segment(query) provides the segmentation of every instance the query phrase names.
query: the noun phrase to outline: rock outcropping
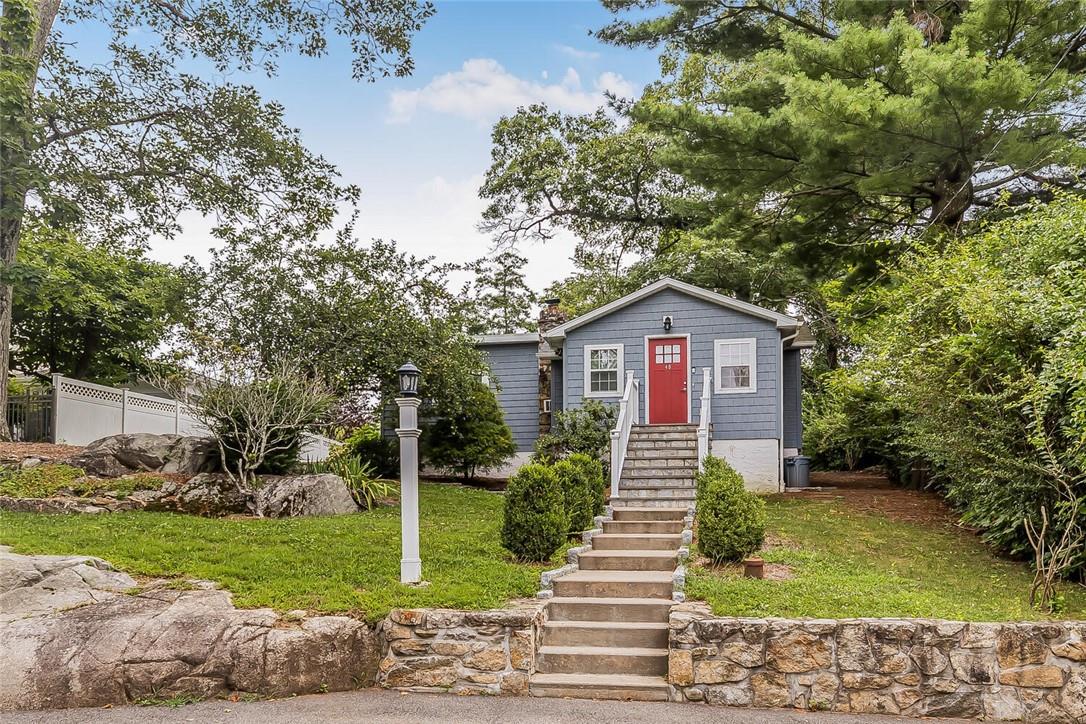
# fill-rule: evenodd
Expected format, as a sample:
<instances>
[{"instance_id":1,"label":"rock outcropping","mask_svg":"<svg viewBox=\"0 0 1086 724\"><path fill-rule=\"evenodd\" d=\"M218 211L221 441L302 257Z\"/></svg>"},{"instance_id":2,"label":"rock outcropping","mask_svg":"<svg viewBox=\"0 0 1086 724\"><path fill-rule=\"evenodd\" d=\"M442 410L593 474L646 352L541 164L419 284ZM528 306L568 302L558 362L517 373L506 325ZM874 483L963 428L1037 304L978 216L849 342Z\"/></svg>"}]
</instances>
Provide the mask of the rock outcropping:
<instances>
[{"instance_id":1,"label":"rock outcropping","mask_svg":"<svg viewBox=\"0 0 1086 724\"><path fill-rule=\"evenodd\" d=\"M218 447L213 439L168 434L133 433L109 436L93 441L80 452L67 460L68 464L81 468L89 474L101 477L118 477L135 472L181 473L193 475L206 472L212 472L219 468L220 458Z\"/></svg>"},{"instance_id":2,"label":"rock outcropping","mask_svg":"<svg viewBox=\"0 0 1086 724\"><path fill-rule=\"evenodd\" d=\"M145 698L166 698L178 694L212 696L241 692L275 696L351 689L373 683L381 653L379 638L371 627L356 619L339 616L281 618L270 609L240 610L233 607L228 593L217 590L180 591L154 587L134 595L127 593L137 585L132 578L99 559L85 556L22 556L0 548L0 709L35 709L120 704Z\"/></svg>"},{"instance_id":3,"label":"rock outcropping","mask_svg":"<svg viewBox=\"0 0 1086 724\"><path fill-rule=\"evenodd\" d=\"M348 514L358 512L358 506L343 480L337 475L326 473L278 477L264 477L262 486L255 493L255 505L258 515L275 518L283 517Z\"/></svg>"}]
</instances>

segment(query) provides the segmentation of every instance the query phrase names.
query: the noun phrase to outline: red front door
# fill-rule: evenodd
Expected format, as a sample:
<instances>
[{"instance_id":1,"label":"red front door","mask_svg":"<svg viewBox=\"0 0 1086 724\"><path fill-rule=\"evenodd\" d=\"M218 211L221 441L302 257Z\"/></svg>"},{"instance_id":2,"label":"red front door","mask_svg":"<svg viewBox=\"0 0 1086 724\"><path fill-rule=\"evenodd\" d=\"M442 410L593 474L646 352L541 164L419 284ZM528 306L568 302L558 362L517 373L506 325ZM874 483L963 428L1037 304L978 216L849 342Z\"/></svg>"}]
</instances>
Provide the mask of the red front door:
<instances>
[{"instance_id":1,"label":"red front door","mask_svg":"<svg viewBox=\"0 0 1086 724\"><path fill-rule=\"evenodd\" d=\"M661 338L648 340L648 350L649 424L688 423L687 370L689 364L686 338Z\"/></svg>"}]
</instances>

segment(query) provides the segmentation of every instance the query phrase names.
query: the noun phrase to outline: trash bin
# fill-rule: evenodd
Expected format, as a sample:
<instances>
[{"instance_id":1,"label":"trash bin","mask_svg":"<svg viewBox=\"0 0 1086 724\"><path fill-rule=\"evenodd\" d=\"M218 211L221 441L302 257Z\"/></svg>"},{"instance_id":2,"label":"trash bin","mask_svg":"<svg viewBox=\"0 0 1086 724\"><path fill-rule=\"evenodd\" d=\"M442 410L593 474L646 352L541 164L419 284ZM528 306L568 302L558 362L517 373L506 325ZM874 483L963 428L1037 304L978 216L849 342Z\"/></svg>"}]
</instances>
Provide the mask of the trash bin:
<instances>
[{"instance_id":1,"label":"trash bin","mask_svg":"<svg viewBox=\"0 0 1086 724\"><path fill-rule=\"evenodd\" d=\"M796 474L795 457L789 457L784 459L784 468L785 488L793 488L797 487L796 482Z\"/></svg>"},{"instance_id":2,"label":"trash bin","mask_svg":"<svg viewBox=\"0 0 1086 724\"><path fill-rule=\"evenodd\" d=\"M810 457L800 455L793 458L794 464L794 487L799 488L807 488L810 484Z\"/></svg>"}]
</instances>

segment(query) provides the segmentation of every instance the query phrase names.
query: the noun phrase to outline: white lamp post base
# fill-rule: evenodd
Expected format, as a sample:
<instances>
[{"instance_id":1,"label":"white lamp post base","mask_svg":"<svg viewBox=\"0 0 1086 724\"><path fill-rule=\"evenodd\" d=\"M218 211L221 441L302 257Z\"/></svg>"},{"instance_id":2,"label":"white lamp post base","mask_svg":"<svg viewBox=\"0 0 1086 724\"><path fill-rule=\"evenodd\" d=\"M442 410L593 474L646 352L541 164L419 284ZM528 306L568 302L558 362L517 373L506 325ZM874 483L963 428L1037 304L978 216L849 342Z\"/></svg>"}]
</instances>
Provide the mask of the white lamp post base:
<instances>
[{"instance_id":1,"label":"white lamp post base","mask_svg":"<svg viewBox=\"0 0 1086 724\"><path fill-rule=\"evenodd\" d=\"M401 559L401 582L411 584L420 582L422 575L422 568L421 559Z\"/></svg>"}]
</instances>

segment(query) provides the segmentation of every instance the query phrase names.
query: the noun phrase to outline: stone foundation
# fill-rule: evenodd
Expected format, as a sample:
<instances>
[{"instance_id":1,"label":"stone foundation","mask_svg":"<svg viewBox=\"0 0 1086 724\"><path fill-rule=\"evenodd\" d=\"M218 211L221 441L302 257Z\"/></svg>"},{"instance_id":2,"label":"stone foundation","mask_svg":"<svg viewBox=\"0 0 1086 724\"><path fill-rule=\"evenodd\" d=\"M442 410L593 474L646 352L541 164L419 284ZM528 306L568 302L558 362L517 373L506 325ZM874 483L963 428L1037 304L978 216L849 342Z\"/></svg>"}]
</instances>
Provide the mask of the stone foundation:
<instances>
[{"instance_id":1,"label":"stone foundation","mask_svg":"<svg viewBox=\"0 0 1086 724\"><path fill-rule=\"evenodd\" d=\"M462 694L527 695L530 674L533 670L539 628L542 624L543 608L541 602L524 602L516 607L504 610L466 611L435 609L395 609L379 626L384 654L378 668L377 683L384 687L426 692L448 692Z\"/></svg>"},{"instance_id":2,"label":"stone foundation","mask_svg":"<svg viewBox=\"0 0 1086 724\"><path fill-rule=\"evenodd\" d=\"M673 700L765 708L783 707L869 714L880 713L913 716L969 717L1003 721L1086 722L1086 622L968 623L936 620L892 619L807 620L714 618L702 603L675 606L671 612L669 677Z\"/></svg>"}]
</instances>

